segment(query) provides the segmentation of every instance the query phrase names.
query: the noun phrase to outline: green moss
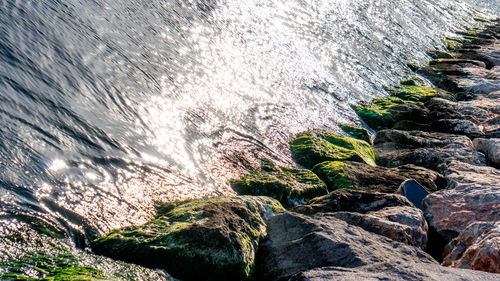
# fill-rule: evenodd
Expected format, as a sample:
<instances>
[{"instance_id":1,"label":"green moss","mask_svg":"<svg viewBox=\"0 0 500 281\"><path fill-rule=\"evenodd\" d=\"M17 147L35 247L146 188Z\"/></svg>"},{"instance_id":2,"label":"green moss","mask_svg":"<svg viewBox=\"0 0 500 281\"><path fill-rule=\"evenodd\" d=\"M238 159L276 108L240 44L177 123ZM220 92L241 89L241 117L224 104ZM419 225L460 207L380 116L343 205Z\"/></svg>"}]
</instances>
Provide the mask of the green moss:
<instances>
[{"instance_id":1,"label":"green moss","mask_svg":"<svg viewBox=\"0 0 500 281\"><path fill-rule=\"evenodd\" d=\"M425 86L411 85L401 85L389 90L389 94L393 97L398 98L405 101L414 102L421 102L421 103L425 102L431 98L439 95L435 88Z\"/></svg>"},{"instance_id":2,"label":"green moss","mask_svg":"<svg viewBox=\"0 0 500 281\"><path fill-rule=\"evenodd\" d=\"M312 198L323 195L328 193L325 185L315 174L308 170L304 170L284 167L278 167L267 161L266 161L260 170L253 172L239 180L232 181L231 186L239 195L262 195L274 198L281 202L285 206L290 206L306 202Z\"/></svg>"},{"instance_id":3,"label":"green moss","mask_svg":"<svg viewBox=\"0 0 500 281\"><path fill-rule=\"evenodd\" d=\"M342 162L336 161L328 161L319 164L313 167L312 171L321 179L325 182L330 192L337 189L343 188L352 189L356 189L351 180L347 176L344 171L344 167L350 166Z\"/></svg>"},{"instance_id":4,"label":"green moss","mask_svg":"<svg viewBox=\"0 0 500 281\"><path fill-rule=\"evenodd\" d=\"M362 140L368 142L366 143L371 143L371 139L370 135L366 129L358 126L347 124L339 124L339 127L346 133L350 136L356 139Z\"/></svg>"},{"instance_id":5,"label":"green moss","mask_svg":"<svg viewBox=\"0 0 500 281\"><path fill-rule=\"evenodd\" d=\"M369 143L365 141L334 134L323 130L314 130L302 133L290 142L292 154L296 162L305 167L310 168L319 163L326 161L339 161L348 160L364 162L375 167L375 160L374 153Z\"/></svg>"},{"instance_id":6,"label":"green moss","mask_svg":"<svg viewBox=\"0 0 500 281\"><path fill-rule=\"evenodd\" d=\"M0 268L4 268L8 273L1 275L0 280L69 280L115 280L106 275L98 269L77 265L77 261L73 256L64 254L56 256L51 256L41 252L39 253L27 253L23 258L8 260L10 261L0 263ZM27 276L26 272L31 272L31 274ZM36 277L33 276L36 271Z\"/></svg>"}]
</instances>

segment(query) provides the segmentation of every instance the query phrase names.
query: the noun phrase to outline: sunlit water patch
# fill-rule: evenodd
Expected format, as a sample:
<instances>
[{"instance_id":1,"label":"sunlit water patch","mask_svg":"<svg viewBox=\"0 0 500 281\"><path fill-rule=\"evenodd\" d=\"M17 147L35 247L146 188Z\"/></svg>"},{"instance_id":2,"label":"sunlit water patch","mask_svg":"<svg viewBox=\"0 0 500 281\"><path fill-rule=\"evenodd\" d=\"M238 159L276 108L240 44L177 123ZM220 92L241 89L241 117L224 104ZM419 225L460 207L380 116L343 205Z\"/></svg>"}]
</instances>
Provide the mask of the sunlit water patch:
<instances>
[{"instance_id":1,"label":"sunlit water patch","mask_svg":"<svg viewBox=\"0 0 500 281\"><path fill-rule=\"evenodd\" d=\"M61 1L6 1L0 3L0 162L0 215L7 220L17 218L38 218L69 233L77 242L117 227L144 222L154 214L153 202L233 193L227 182L259 165L260 159L267 158L293 166L287 143L294 134L313 127L337 130L336 122L357 122L350 105L358 101L386 95L382 86L393 84L410 73L406 62L423 63L428 59L424 50L441 46L443 37L474 23L473 18L498 14L496 1L423 1L407 0L353 1L333 0L311 1L260 0L237 1L135 1L131 0Z\"/></svg>"}]
</instances>

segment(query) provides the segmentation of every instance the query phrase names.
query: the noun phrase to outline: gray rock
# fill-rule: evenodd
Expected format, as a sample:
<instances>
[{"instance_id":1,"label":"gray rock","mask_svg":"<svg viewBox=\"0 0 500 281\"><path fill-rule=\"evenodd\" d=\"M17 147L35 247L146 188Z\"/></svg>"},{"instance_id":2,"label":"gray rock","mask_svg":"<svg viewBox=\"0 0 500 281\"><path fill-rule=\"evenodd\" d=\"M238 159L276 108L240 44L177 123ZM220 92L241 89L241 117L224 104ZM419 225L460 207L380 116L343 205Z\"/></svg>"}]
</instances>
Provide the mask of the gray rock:
<instances>
[{"instance_id":1,"label":"gray rock","mask_svg":"<svg viewBox=\"0 0 500 281\"><path fill-rule=\"evenodd\" d=\"M362 267L354 268L328 267L318 268L303 272L292 277L289 281L357 281L361 280L366 281L461 281L499 281L498 274L489 273L470 270L445 267L436 264L424 263L392 264L388 263L378 263Z\"/></svg>"},{"instance_id":2,"label":"gray rock","mask_svg":"<svg viewBox=\"0 0 500 281\"><path fill-rule=\"evenodd\" d=\"M413 207L402 206L400 207L389 207L378 211L362 214L355 212L342 212L330 213L335 217L344 221L352 225L358 226L366 230L386 237L399 242L425 249L427 242L427 235L428 227L422 211Z\"/></svg>"},{"instance_id":3,"label":"gray rock","mask_svg":"<svg viewBox=\"0 0 500 281\"><path fill-rule=\"evenodd\" d=\"M428 194L429 196L429 192L424 189L417 181L413 180L406 180L406 181L402 183L397 191L397 193L402 195L406 197L410 202L414 204L417 208L422 209L422 201Z\"/></svg>"},{"instance_id":4,"label":"gray rock","mask_svg":"<svg viewBox=\"0 0 500 281\"><path fill-rule=\"evenodd\" d=\"M474 145L476 149L484 153L489 161L496 167L500 167L500 138L495 138L487 139L479 138L474 140Z\"/></svg>"},{"instance_id":5,"label":"gray rock","mask_svg":"<svg viewBox=\"0 0 500 281\"><path fill-rule=\"evenodd\" d=\"M466 163L480 165L486 162L484 155L476 151L473 147L473 143L468 137L443 133L434 133L415 131L383 130L378 133L374 141L375 145L374 148L377 164L389 167L395 167L407 164L412 164L420 166L440 172L444 171L450 162L456 160Z\"/></svg>"},{"instance_id":6,"label":"gray rock","mask_svg":"<svg viewBox=\"0 0 500 281\"><path fill-rule=\"evenodd\" d=\"M308 216L292 212L285 212L271 218L268 222L268 235L259 248L256 280L287 280L295 274L319 267L334 266L353 268L380 262L386 262L398 264L405 264L413 262L436 263L431 257L420 249L368 232L359 227L350 225L328 214L320 214L313 216Z\"/></svg>"}]
</instances>

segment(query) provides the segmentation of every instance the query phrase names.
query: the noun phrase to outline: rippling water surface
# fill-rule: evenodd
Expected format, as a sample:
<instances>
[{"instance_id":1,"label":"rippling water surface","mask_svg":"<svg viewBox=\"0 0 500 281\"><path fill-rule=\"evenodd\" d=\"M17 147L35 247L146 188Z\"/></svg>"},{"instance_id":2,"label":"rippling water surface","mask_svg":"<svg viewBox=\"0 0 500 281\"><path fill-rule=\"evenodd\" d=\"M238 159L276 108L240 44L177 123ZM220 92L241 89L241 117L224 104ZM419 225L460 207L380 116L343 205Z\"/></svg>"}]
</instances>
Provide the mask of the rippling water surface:
<instances>
[{"instance_id":1,"label":"rippling water surface","mask_svg":"<svg viewBox=\"0 0 500 281\"><path fill-rule=\"evenodd\" d=\"M62 226L70 233L102 233L116 227L143 222L151 217L153 201L178 199L232 193L227 181L258 165L258 159L266 158L292 165L287 144L293 134L311 128L337 129L335 122L357 122L349 104L384 95L383 86L395 83L409 73L405 62L423 63L428 59L424 50L441 45L441 39L453 31L471 25L474 17L500 14L498 1L377 0L373 1L323 0L312 1L292 0L150 0L49 0L24 1L2 0L0 4L0 229L16 218L32 217Z\"/></svg>"}]
</instances>

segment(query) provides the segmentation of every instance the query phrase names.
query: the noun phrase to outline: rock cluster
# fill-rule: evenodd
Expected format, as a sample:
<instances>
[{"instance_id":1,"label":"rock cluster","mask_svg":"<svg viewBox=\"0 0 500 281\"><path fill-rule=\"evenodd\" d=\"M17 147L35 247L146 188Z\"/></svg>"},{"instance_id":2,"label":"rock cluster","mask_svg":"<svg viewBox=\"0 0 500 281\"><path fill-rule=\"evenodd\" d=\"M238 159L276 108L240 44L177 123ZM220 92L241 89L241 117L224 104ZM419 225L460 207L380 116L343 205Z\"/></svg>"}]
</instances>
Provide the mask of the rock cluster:
<instances>
[{"instance_id":1,"label":"rock cluster","mask_svg":"<svg viewBox=\"0 0 500 281\"><path fill-rule=\"evenodd\" d=\"M480 31L464 32L462 42L450 44L454 52L434 51L428 53L435 59L422 68L412 66L413 70L429 79L437 88L424 86L418 78L405 81L393 89L388 89L389 97L362 103L353 107L361 119L377 132L374 138L364 128L343 124L339 125L345 134L340 135L322 130L311 130L300 134L290 141L291 154L296 162L306 169L287 168L265 160L260 169L232 182L232 187L240 196L193 200L159 204L157 217L146 224L118 229L91 243L96 253L149 267L164 269L174 277L183 280L290 280L498 280L500 271L500 173L499 167L500 128L500 23L495 23Z\"/></svg>"}]
</instances>

